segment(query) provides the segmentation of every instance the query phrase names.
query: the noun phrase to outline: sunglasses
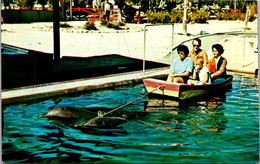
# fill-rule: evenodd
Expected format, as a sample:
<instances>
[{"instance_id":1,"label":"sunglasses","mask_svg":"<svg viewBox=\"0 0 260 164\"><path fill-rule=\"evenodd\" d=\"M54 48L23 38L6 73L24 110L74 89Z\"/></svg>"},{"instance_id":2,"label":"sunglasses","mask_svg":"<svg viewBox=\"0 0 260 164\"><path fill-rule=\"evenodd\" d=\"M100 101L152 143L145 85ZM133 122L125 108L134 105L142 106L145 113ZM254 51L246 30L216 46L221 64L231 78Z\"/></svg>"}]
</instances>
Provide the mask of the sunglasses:
<instances>
[{"instance_id":1,"label":"sunglasses","mask_svg":"<svg viewBox=\"0 0 260 164\"><path fill-rule=\"evenodd\" d=\"M193 47L200 47L200 45L193 45Z\"/></svg>"}]
</instances>

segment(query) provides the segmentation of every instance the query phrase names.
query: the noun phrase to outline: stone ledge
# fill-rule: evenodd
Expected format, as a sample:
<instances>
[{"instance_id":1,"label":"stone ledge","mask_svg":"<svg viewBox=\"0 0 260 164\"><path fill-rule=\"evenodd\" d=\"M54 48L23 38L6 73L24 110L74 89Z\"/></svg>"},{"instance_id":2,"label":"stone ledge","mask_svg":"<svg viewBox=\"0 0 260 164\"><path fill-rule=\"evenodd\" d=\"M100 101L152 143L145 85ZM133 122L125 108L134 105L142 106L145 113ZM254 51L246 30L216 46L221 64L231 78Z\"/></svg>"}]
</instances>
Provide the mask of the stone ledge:
<instances>
[{"instance_id":1,"label":"stone ledge","mask_svg":"<svg viewBox=\"0 0 260 164\"><path fill-rule=\"evenodd\" d=\"M5 91L2 92L2 103L3 105L21 102L30 100L46 98L66 94L80 92L89 90L93 90L103 88L113 87L117 86L130 84L135 83L139 83L145 78L166 76L169 71L169 67L165 68L155 69L150 70L146 70L145 74L141 71L130 72L118 74L110 75L99 77L86 79L82 79L73 81L65 81L56 83L52 83L48 85L45 84L42 86L31 87L11 90Z\"/></svg>"}]
</instances>

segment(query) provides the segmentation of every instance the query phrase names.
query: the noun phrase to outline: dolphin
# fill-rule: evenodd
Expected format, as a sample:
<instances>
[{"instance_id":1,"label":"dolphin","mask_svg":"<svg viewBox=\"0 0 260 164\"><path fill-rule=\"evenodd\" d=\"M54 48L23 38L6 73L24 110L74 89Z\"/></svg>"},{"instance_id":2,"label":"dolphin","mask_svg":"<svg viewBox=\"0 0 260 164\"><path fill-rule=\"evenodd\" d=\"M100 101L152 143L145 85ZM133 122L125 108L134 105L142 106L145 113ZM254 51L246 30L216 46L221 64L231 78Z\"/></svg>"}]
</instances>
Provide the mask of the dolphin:
<instances>
[{"instance_id":1,"label":"dolphin","mask_svg":"<svg viewBox=\"0 0 260 164\"><path fill-rule=\"evenodd\" d=\"M51 110L46 114L40 115L39 117L57 118L90 118L95 116L96 114L93 112L86 110L78 108L70 107L56 107Z\"/></svg>"},{"instance_id":2,"label":"dolphin","mask_svg":"<svg viewBox=\"0 0 260 164\"><path fill-rule=\"evenodd\" d=\"M96 117L92 119L91 119L88 121L74 125L74 127L80 127L84 126L91 127L103 127L105 128L114 127L126 122L127 122L127 120L121 117Z\"/></svg>"}]
</instances>

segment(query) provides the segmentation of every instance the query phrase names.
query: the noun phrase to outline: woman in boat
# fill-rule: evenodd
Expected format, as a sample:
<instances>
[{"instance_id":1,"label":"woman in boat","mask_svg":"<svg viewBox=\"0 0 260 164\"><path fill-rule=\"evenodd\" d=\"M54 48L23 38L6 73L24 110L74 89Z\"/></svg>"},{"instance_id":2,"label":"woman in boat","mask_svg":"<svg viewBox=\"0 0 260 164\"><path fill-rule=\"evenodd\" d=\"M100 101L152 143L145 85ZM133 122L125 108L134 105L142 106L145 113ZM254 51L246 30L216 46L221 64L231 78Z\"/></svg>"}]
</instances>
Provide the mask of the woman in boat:
<instances>
[{"instance_id":1,"label":"woman in boat","mask_svg":"<svg viewBox=\"0 0 260 164\"><path fill-rule=\"evenodd\" d=\"M192 71L194 66L194 64L193 60L189 57L188 56L189 51L188 47L184 45L181 45L177 47L178 55L179 53L179 58L175 59L171 67L171 70L168 76L167 81L167 82L180 83L187 83L188 78Z\"/></svg>"},{"instance_id":2,"label":"woman in boat","mask_svg":"<svg viewBox=\"0 0 260 164\"><path fill-rule=\"evenodd\" d=\"M198 59L200 60L197 60L196 64L194 65L196 65L193 71L193 75L191 80L190 78L188 81L188 84L193 85L200 85L211 84L211 79L209 73L209 71L207 67L203 65L204 63L203 59Z\"/></svg>"},{"instance_id":3,"label":"woman in boat","mask_svg":"<svg viewBox=\"0 0 260 164\"><path fill-rule=\"evenodd\" d=\"M227 74L226 71L227 60L223 57L221 55L223 54L224 50L223 46L219 44L214 44L212 47L212 51L214 56L213 58L209 60L208 67L209 71L211 75L210 75L212 82L213 83L217 83L221 82L225 80Z\"/></svg>"}]
</instances>

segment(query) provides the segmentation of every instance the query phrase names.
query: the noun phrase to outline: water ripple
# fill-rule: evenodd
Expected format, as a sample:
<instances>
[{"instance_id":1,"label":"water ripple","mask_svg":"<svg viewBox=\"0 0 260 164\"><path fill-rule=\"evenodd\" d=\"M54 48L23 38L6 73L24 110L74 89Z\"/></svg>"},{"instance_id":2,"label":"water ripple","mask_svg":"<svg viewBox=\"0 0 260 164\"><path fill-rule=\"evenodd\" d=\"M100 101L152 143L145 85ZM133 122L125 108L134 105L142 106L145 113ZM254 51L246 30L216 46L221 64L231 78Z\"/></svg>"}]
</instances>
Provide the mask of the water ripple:
<instances>
[{"instance_id":1,"label":"water ripple","mask_svg":"<svg viewBox=\"0 0 260 164\"><path fill-rule=\"evenodd\" d=\"M108 111L124 104L138 97L146 92L143 85L124 86L115 88L59 97L39 102L33 103L5 106L3 112L3 158L4 162L23 163L126 163L161 163L165 162L170 163L208 163L212 162L225 163L238 162L251 163L256 163L259 159L259 127L258 80L251 76L234 74L233 86L231 90L225 93L224 97L216 97L204 100L193 102L177 103L178 106L165 106L165 104L176 104L176 102L168 99L160 108L166 109L153 109L147 110L147 103L152 100L147 97L139 100L117 112L115 115L119 116L121 115L130 120L118 127L105 129L84 127L76 128L73 125L82 121L82 119L76 120L53 120L46 118L39 118L39 115L47 113L51 109L55 107L62 106L84 108L91 110L96 110ZM150 111L144 114L144 110ZM161 103L160 99L157 103Z\"/></svg>"}]
</instances>

